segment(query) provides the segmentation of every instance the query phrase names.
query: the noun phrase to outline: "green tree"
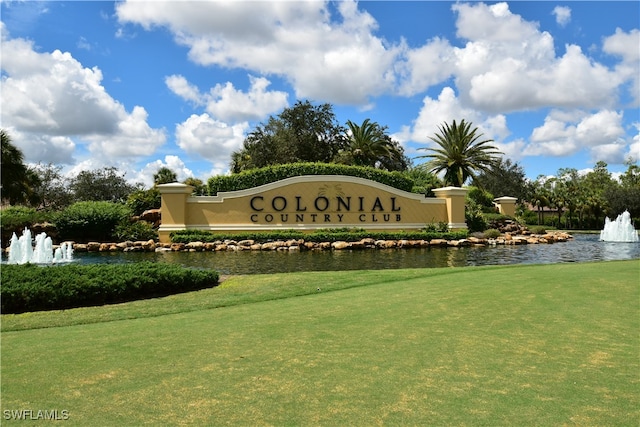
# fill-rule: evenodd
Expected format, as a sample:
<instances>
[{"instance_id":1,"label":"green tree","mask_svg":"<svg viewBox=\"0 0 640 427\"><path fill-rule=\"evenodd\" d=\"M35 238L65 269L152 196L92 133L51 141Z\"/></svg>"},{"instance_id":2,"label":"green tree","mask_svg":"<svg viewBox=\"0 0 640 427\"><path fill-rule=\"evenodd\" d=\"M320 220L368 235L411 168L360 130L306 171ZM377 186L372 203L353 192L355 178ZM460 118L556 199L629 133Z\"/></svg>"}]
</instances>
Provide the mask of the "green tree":
<instances>
[{"instance_id":1,"label":"green tree","mask_svg":"<svg viewBox=\"0 0 640 427\"><path fill-rule=\"evenodd\" d=\"M348 131L345 137L347 145L339 154L336 159L339 163L352 164L350 165L375 167L390 170L395 170L402 171L407 169L409 162L405 156L403 148L386 133L387 128L383 127L367 118L359 125L349 120L347 122Z\"/></svg>"},{"instance_id":2,"label":"green tree","mask_svg":"<svg viewBox=\"0 0 640 427\"><path fill-rule=\"evenodd\" d=\"M625 163L628 168L624 174L620 176L620 180L621 184L624 188L640 188L640 168L634 160L630 158Z\"/></svg>"},{"instance_id":3,"label":"green tree","mask_svg":"<svg viewBox=\"0 0 640 427\"><path fill-rule=\"evenodd\" d=\"M531 186L526 177L524 169L517 162L513 163L508 159L499 159L489 171L484 171L480 172L474 181L475 184L491 193L496 197L508 196L517 198L520 204L530 200L531 194Z\"/></svg>"},{"instance_id":4,"label":"green tree","mask_svg":"<svg viewBox=\"0 0 640 427\"><path fill-rule=\"evenodd\" d=\"M588 190L588 194L586 203L589 222L593 227L601 226L604 222L604 218L609 210L609 204L605 197L606 190L616 184L607 168L607 163L600 161L595 165L593 170L584 176L584 185Z\"/></svg>"},{"instance_id":5,"label":"green tree","mask_svg":"<svg viewBox=\"0 0 640 427\"><path fill-rule=\"evenodd\" d=\"M481 139L483 135L478 133L478 128L471 128L472 124L463 119L459 124L454 120L452 124L445 123L439 127L439 133L429 139L437 144L438 148L422 148L422 150L428 150L433 153L418 158L429 158L427 165L431 172L436 173L445 172L444 177L445 184L461 187L470 178L475 179L478 171L488 172L498 161L500 152L490 144L494 140L488 139Z\"/></svg>"},{"instance_id":6,"label":"green tree","mask_svg":"<svg viewBox=\"0 0 640 427\"><path fill-rule=\"evenodd\" d=\"M168 167L161 167L153 176L154 184L157 185L169 183L177 182L177 174Z\"/></svg>"},{"instance_id":7,"label":"green tree","mask_svg":"<svg viewBox=\"0 0 640 427\"><path fill-rule=\"evenodd\" d=\"M189 177L182 182L185 184L194 187L193 194L198 195L206 195L208 194L207 185L203 183L203 181L199 179L193 177Z\"/></svg>"},{"instance_id":8,"label":"green tree","mask_svg":"<svg viewBox=\"0 0 640 427\"><path fill-rule=\"evenodd\" d=\"M276 117L271 116L266 124L260 124L246 137L242 149L232 154L231 171L235 173L245 170L279 164L302 162L331 162L345 145L344 135L344 128L338 124L332 106L328 104L314 105L307 101L297 101L295 105L286 109Z\"/></svg>"},{"instance_id":9,"label":"green tree","mask_svg":"<svg viewBox=\"0 0 640 427\"><path fill-rule=\"evenodd\" d=\"M544 219L543 208L549 206L549 193L548 189L544 185L544 176L539 176L536 181L533 182L530 189L531 193L530 197L530 201L536 209L538 216L538 225L542 225L544 223Z\"/></svg>"},{"instance_id":10,"label":"green tree","mask_svg":"<svg viewBox=\"0 0 640 427\"><path fill-rule=\"evenodd\" d=\"M4 130L0 129L1 160L0 171L0 183L2 194L2 199L13 205L23 203L32 204L37 204L37 197L33 191L33 187L39 183L37 174L24 164L24 157L22 151L13 144L10 135Z\"/></svg>"},{"instance_id":11,"label":"green tree","mask_svg":"<svg viewBox=\"0 0 640 427\"><path fill-rule=\"evenodd\" d=\"M640 168L631 158L625 163L628 167L626 172L619 177L619 184L609 185L603 192L603 197L607 202L609 209L608 213L612 217L616 216L628 209L632 218L637 222L640 218Z\"/></svg>"},{"instance_id":12,"label":"green tree","mask_svg":"<svg viewBox=\"0 0 640 427\"><path fill-rule=\"evenodd\" d=\"M76 177L72 178L69 187L76 201L101 201L120 202L124 203L128 197L138 186L129 184L124 178L124 174L120 175L115 167L105 167L105 168L89 171L82 171Z\"/></svg>"},{"instance_id":13,"label":"green tree","mask_svg":"<svg viewBox=\"0 0 640 427\"><path fill-rule=\"evenodd\" d=\"M39 202L38 208L50 211L60 210L68 206L73 203L73 195L68 187L67 179L62 174L62 166L57 166L50 163L45 165L39 164L34 167L34 171L38 175L39 181L33 188Z\"/></svg>"},{"instance_id":14,"label":"green tree","mask_svg":"<svg viewBox=\"0 0 640 427\"><path fill-rule=\"evenodd\" d=\"M406 171L402 173L412 180L413 180L414 184L412 192L424 194L431 197L435 196L432 189L444 186L439 178L434 174L430 172L422 164L414 167L411 167Z\"/></svg>"}]
</instances>

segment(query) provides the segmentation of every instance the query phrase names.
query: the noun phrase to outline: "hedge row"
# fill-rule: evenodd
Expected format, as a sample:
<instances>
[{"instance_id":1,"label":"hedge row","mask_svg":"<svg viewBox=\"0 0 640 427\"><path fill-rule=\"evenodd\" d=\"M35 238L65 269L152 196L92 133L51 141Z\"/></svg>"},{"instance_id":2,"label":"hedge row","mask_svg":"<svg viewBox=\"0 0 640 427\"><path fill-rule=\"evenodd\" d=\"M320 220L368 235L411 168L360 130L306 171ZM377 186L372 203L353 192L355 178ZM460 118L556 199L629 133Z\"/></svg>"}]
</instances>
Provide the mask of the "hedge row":
<instances>
[{"instance_id":1,"label":"hedge row","mask_svg":"<svg viewBox=\"0 0 640 427\"><path fill-rule=\"evenodd\" d=\"M379 182L404 191L410 192L414 185L414 181L399 172L390 172L369 167L353 166L336 164L316 163L291 163L244 171L240 173L226 176L213 176L208 181L209 195L215 195L220 192L243 190L297 176L310 175L343 175L363 178Z\"/></svg>"},{"instance_id":2,"label":"hedge row","mask_svg":"<svg viewBox=\"0 0 640 427\"><path fill-rule=\"evenodd\" d=\"M3 314L103 305L164 296L211 287L217 285L219 277L217 272L209 270L195 270L176 265L148 262L126 264L99 264L87 265L73 264L50 266L40 266L31 264L19 265L4 265L1 270L1 285L0 289L1 309Z\"/></svg>"},{"instance_id":3,"label":"hedge row","mask_svg":"<svg viewBox=\"0 0 640 427\"><path fill-rule=\"evenodd\" d=\"M182 230L171 233L170 238L173 243L186 243L199 241L204 243L228 240L240 241L245 240L253 240L258 243L280 240L301 239L310 242L334 242L338 241L355 242L367 238L372 238L376 240L425 240L429 241L434 239L457 240L468 237L467 231L455 232L421 231L375 232L360 230L327 230L319 230L309 233L293 230L288 230L269 232L258 232L226 234L200 230Z\"/></svg>"}]
</instances>

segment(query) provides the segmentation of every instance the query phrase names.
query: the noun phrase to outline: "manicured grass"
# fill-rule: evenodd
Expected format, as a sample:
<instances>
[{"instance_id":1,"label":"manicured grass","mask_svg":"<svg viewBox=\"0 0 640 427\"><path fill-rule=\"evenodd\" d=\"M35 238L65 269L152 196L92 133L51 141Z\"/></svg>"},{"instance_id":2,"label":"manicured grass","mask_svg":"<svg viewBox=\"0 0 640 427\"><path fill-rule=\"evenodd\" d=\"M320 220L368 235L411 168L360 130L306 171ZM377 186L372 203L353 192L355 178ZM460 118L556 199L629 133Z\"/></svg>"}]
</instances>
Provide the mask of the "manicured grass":
<instances>
[{"instance_id":1,"label":"manicured grass","mask_svg":"<svg viewBox=\"0 0 640 427\"><path fill-rule=\"evenodd\" d=\"M637 260L596 263L348 272L328 272L232 277L217 288L152 300L95 308L2 317L2 410L68 410L69 418L65 425L415 425L529 425L634 426L640 424L640 264Z\"/></svg>"}]
</instances>

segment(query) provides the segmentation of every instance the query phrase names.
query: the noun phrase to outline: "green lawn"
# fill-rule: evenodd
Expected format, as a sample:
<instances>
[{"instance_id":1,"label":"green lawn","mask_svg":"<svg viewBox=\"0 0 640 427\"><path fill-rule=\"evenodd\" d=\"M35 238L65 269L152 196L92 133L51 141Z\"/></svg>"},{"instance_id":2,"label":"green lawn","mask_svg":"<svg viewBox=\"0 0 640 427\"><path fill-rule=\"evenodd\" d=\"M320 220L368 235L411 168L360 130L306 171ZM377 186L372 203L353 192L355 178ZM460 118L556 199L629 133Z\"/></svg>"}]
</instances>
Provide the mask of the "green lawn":
<instances>
[{"instance_id":1,"label":"green lawn","mask_svg":"<svg viewBox=\"0 0 640 427\"><path fill-rule=\"evenodd\" d=\"M2 424L13 424L8 411L30 410L67 411L69 419L58 424L87 426L178 425L371 426L375 425L598 426L636 426L640 424L640 263L635 260L597 263L371 271L327 272L261 275L230 278L216 288L158 299L104 307L2 316L1 379ZM15 424L40 424L32 420Z\"/></svg>"}]
</instances>

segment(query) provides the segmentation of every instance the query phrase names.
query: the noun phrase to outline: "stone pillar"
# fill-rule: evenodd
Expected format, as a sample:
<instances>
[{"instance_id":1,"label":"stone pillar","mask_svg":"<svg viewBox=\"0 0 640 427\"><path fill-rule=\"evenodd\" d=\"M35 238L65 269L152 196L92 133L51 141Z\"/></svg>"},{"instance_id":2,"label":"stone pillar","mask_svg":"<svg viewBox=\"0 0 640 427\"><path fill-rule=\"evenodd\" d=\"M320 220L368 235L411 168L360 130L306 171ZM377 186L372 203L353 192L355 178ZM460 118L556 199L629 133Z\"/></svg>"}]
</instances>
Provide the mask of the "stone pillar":
<instances>
[{"instance_id":1,"label":"stone pillar","mask_svg":"<svg viewBox=\"0 0 640 427\"><path fill-rule=\"evenodd\" d=\"M180 183L162 184L157 186L161 195L161 224L158 231L159 239L161 243L170 243L170 233L173 231L186 229L186 206L188 197L192 194L194 187Z\"/></svg>"},{"instance_id":2,"label":"stone pillar","mask_svg":"<svg viewBox=\"0 0 640 427\"><path fill-rule=\"evenodd\" d=\"M494 203L497 207L500 214L506 215L508 216L515 217L515 213L516 205L517 198L506 196L494 199Z\"/></svg>"},{"instance_id":3,"label":"stone pillar","mask_svg":"<svg viewBox=\"0 0 640 427\"><path fill-rule=\"evenodd\" d=\"M448 225L451 230L466 230L467 228L465 217L465 200L467 189L456 187L443 187L445 188L434 189L433 191L437 198L445 199L446 203L448 220Z\"/></svg>"}]
</instances>

